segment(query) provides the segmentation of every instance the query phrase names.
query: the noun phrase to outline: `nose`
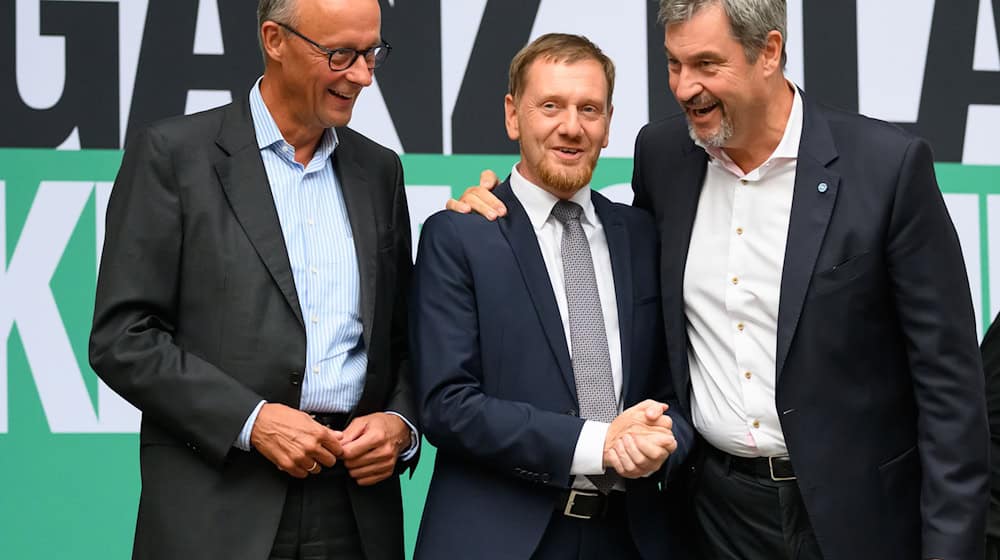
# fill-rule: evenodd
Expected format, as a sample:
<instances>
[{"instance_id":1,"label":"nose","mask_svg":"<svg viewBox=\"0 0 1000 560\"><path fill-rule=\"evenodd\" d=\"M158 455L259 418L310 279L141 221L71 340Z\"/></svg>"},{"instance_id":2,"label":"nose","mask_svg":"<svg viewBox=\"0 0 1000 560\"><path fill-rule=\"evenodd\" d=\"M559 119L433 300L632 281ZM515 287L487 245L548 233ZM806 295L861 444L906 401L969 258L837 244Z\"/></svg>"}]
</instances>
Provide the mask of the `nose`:
<instances>
[{"instance_id":1,"label":"nose","mask_svg":"<svg viewBox=\"0 0 1000 560\"><path fill-rule=\"evenodd\" d=\"M670 84L674 94L679 103L683 103L695 97L702 92L703 88L692 71L682 65L676 70L670 72Z\"/></svg>"},{"instance_id":2,"label":"nose","mask_svg":"<svg viewBox=\"0 0 1000 560\"><path fill-rule=\"evenodd\" d=\"M344 70L345 76L350 81L365 87L370 86L373 80L374 69L369 68L365 59L363 56L358 56L350 66Z\"/></svg>"},{"instance_id":3,"label":"nose","mask_svg":"<svg viewBox=\"0 0 1000 560\"><path fill-rule=\"evenodd\" d=\"M563 117L560 123L560 132L564 135L572 137L576 137L580 135L582 131L582 127L580 121L577 108L572 107L568 110L562 111Z\"/></svg>"}]
</instances>

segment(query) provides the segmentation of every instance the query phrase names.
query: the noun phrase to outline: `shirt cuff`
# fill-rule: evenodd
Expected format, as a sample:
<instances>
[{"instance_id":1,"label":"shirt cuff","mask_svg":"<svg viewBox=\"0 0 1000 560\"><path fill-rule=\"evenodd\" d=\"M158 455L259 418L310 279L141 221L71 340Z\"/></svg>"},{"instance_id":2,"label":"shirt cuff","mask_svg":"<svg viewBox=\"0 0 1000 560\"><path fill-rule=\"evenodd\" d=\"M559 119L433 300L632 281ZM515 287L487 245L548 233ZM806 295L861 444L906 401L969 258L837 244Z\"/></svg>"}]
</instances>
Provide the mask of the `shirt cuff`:
<instances>
[{"instance_id":1,"label":"shirt cuff","mask_svg":"<svg viewBox=\"0 0 1000 560\"><path fill-rule=\"evenodd\" d=\"M570 471L570 475L599 475L605 472L603 461L604 444L610 424L596 421L586 420L581 430L575 449Z\"/></svg>"},{"instance_id":2,"label":"shirt cuff","mask_svg":"<svg viewBox=\"0 0 1000 560\"><path fill-rule=\"evenodd\" d=\"M237 439L234 443L234 446L244 451L251 451L251 439L252 429L256 419L262 407L266 402L265 400L261 400L248 417Z\"/></svg>"},{"instance_id":3,"label":"shirt cuff","mask_svg":"<svg viewBox=\"0 0 1000 560\"><path fill-rule=\"evenodd\" d=\"M413 424L405 417L403 415L393 411L386 411L387 414L390 414L398 417L406 424L410 431L410 444L409 448L402 452L399 457L399 460L405 462L413 458L416 454L420 444L420 436Z\"/></svg>"}]
</instances>

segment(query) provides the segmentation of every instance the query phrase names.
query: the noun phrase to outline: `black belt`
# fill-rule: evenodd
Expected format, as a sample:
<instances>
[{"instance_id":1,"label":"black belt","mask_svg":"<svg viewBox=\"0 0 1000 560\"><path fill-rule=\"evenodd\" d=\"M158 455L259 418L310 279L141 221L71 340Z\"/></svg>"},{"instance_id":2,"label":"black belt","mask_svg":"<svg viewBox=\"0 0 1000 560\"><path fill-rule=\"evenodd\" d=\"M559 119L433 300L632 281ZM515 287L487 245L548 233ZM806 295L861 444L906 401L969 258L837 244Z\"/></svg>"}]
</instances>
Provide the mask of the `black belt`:
<instances>
[{"instance_id":1,"label":"black belt","mask_svg":"<svg viewBox=\"0 0 1000 560\"><path fill-rule=\"evenodd\" d=\"M715 450L727 458L731 470L759 478L775 481L791 481L796 479L791 460L787 455L764 457L741 457L727 454L721 451Z\"/></svg>"},{"instance_id":2,"label":"black belt","mask_svg":"<svg viewBox=\"0 0 1000 560\"><path fill-rule=\"evenodd\" d=\"M349 413L328 413L306 412L315 420L319 423L333 430L341 431L345 429L348 423Z\"/></svg>"},{"instance_id":3,"label":"black belt","mask_svg":"<svg viewBox=\"0 0 1000 560\"><path fill-rule=\"evenodd\" d=\"M625 492L619 491L611 491L608 495L604 495L595 490L591 491L572 489L561 492L554 508L565 516L582 519L602 518L617 515L625 511Z\"/></svg>"}]
</instances>

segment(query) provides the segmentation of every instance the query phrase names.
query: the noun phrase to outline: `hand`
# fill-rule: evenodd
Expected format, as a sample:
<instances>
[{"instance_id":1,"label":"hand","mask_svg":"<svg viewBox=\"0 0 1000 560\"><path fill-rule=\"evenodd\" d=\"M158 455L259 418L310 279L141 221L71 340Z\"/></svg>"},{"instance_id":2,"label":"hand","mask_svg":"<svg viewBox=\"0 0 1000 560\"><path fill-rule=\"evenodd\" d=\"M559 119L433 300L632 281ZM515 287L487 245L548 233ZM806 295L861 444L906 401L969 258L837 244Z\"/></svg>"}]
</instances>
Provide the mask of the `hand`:
<instances>
[{"instance_id":1,"label":"hand","mask_svg":"<svg viewBox=\"0 0 1000 560\"><path fill-rule=\"evenodd\" d=\"M251 445L281 470L297 478L305 478L309 473L316 474L321 466L332 467L336 462L336 457L343 453L340 442L340 434L320 424L304 412L281 404L265 403L260 410L251 431Z\"/></svg>"},{"instance_id":2,"label":"hand","mask_svg":"<svg viewBox=\"0 0 1000 560\"><path fill-rule=\"evenodd\" d=\"M343 454L341 458L350 475L361 486L373 485L389 477L394 471L395 465L400 453L409 448L411 436L409 427L396 415L379 412L355 418L342 433Z\"/></svg>"},{"instance_id":3,"label":"hand","mask_svg":"<svg viewBox=\"0 0 1000 560\"><path fill-rule=\"evenodd\" d=\"M446 204L446 209L462 213L468 213L473 211L492 221L501 216L506 215L507 210L504 204L496 197L490 191L498 185L500 181L496 174L491 170L485 170L481 173L479 185L467 188L460 200L449 199Z\"/></svg>"},{"instance_id":4,"label":"hand","mask_svg":"<svg viewBox=\"0 0 1000 560\"><path fill-rule=\"evenodd\" d=\"M636 435L627 433L618 439L612 448L608 449L605 453L605 462L624 478L637 478L646 476L660 469L668 457L675 451L677 446L676 441L672 433L653 432L648 434Z\"/></svg>"},{"instance_id":5,"label":"hand","mask_svg":"<svg viewBox=\"0 0 1000 560\"><path fill-rule=\"evenodd\" d=\"M668 405L651 400L646 400L626 410L613 421L607 432L604 449L604 465L615 469L618 474L627 478L635 478L647 475L659 469L665 461L676 449L677 443L672 431L672 419L664 414Z\"/></svg>"}]
</instances>

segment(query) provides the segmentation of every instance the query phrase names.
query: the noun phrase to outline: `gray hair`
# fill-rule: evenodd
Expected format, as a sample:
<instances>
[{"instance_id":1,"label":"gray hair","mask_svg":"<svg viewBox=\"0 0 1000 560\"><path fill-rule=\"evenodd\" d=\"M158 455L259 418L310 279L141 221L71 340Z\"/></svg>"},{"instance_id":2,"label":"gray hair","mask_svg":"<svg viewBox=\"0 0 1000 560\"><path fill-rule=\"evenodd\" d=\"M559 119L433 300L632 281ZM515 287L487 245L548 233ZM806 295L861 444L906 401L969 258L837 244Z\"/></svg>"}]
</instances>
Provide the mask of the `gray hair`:
<instances>
[{"instance_id":1,"label":"gray hair","mask_svg":"<svg viewBox=\"0 0 1000 560\"><path fill-rule=\"evenodd\" d=\"M659 0L658 22L666 26L688 21L704 8L720 4L729 20L733 36L743 47L747 60L752 63L757 60L766 43L767 36L772 31L778 31L782 38L781 67L786 67L787 55L784 42L787 36L786 29L786 0Z\"/></svg>"},{"instance_id":2,"label":"gray hair","mask_svg":"<svg viewBox=\"0 0 1000 560\"><path fill-rule=\"evenodd\" d=\"M295 25L296 13L296 0L259 0L257 12L257 28L258 42L265 65L267 62L267 57L264 49L262 36L260 31L264 22L271 21L288 25Z\"/></svg>"}]
</instances>

